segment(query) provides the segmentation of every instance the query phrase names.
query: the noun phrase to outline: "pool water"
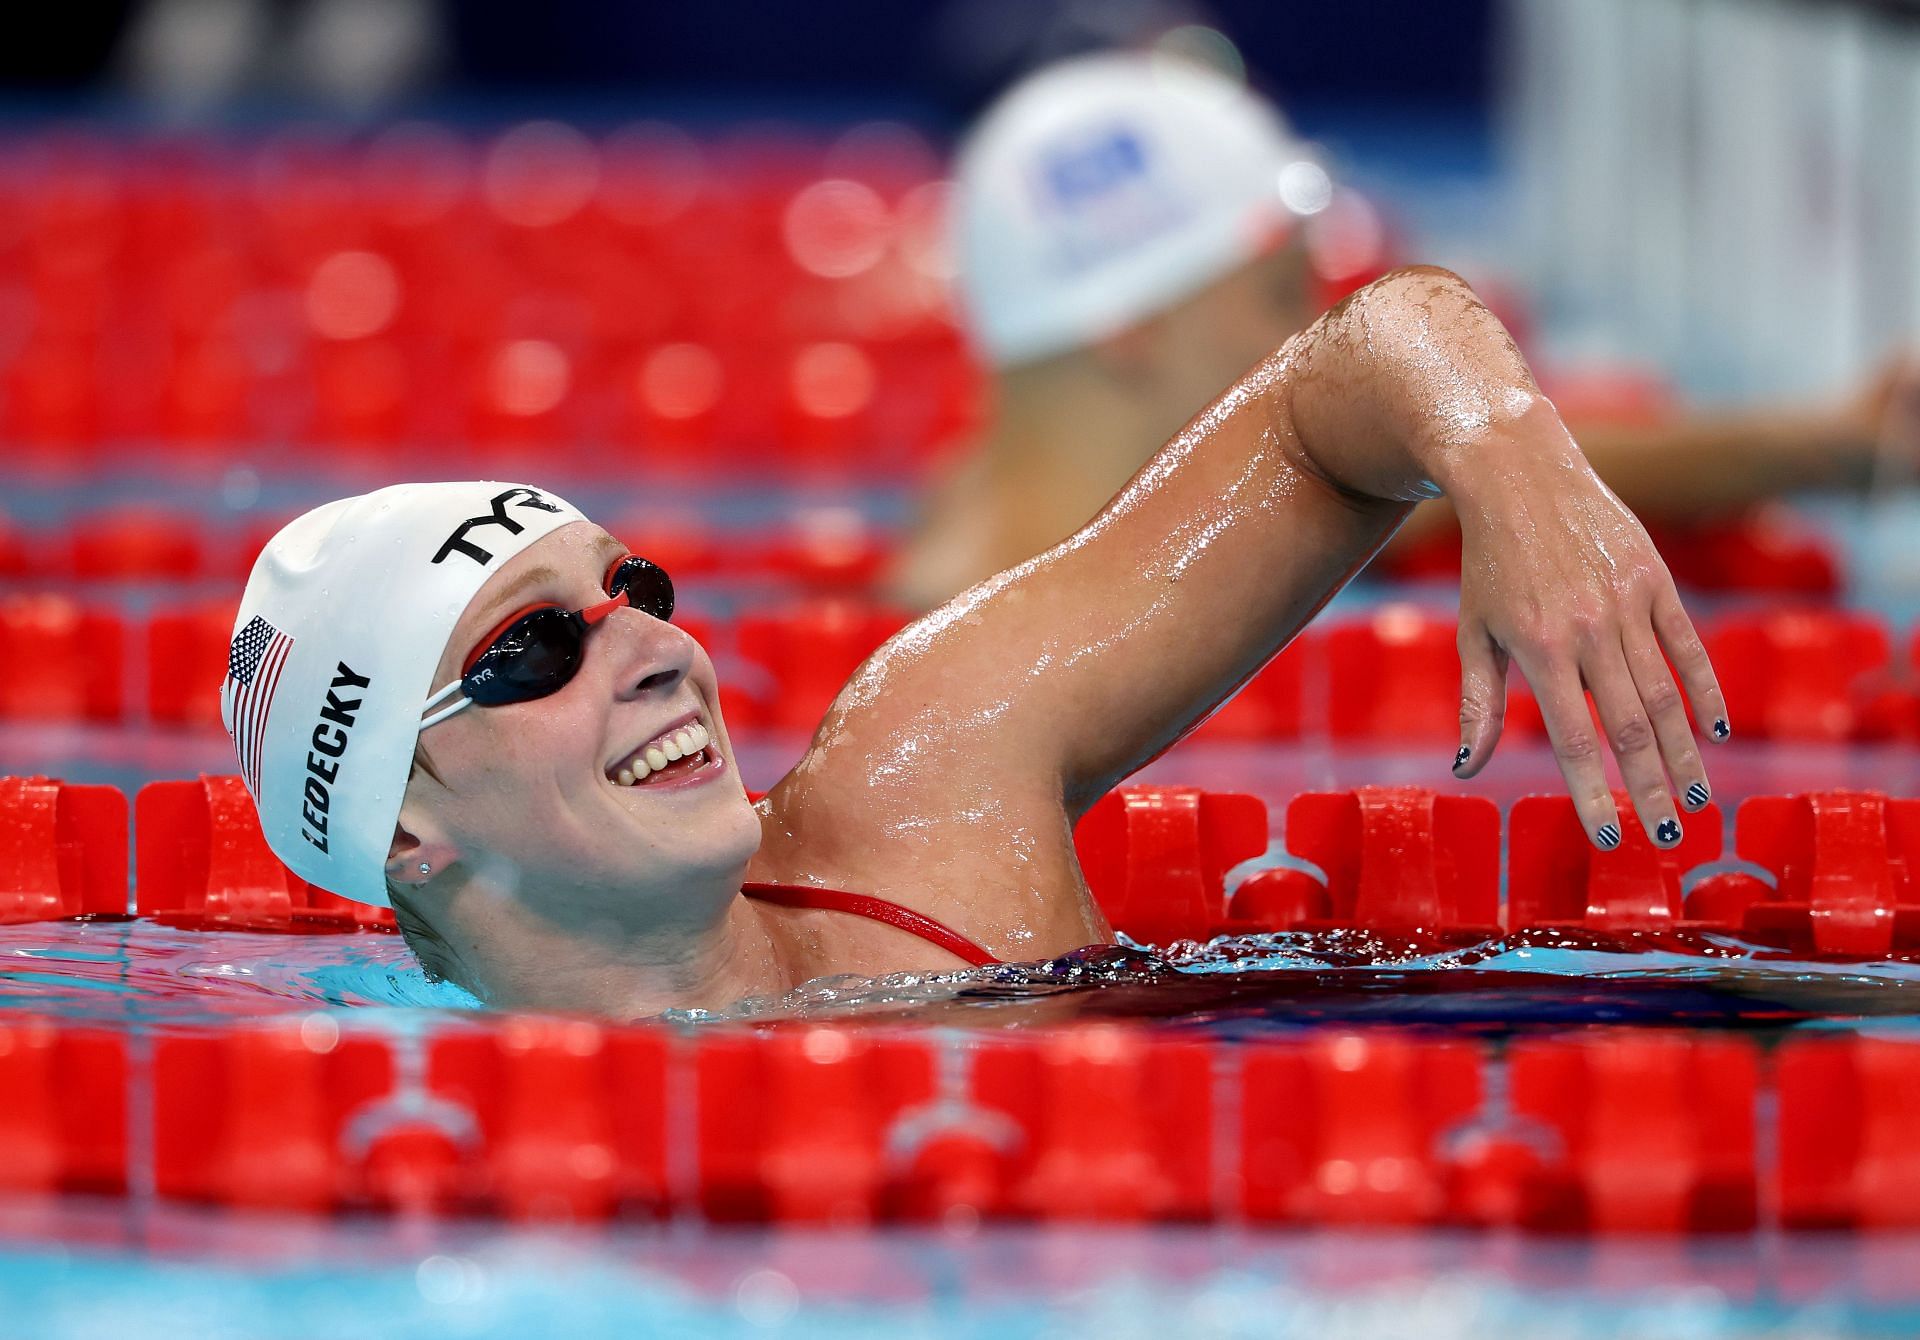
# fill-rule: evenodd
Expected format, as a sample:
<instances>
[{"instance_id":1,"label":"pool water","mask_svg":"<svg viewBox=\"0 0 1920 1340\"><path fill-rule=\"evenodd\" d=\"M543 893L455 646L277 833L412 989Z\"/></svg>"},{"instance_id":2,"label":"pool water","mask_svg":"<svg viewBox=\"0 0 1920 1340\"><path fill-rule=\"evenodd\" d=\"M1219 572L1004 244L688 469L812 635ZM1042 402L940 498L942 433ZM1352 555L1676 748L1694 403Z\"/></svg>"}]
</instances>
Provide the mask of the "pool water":
<instances>
[{"instance_id":1,"label":"pool water","mask_svg":"<svg viewBox=\"0 0 1920 1340\"><path fill-rule=\"evenodd\" d=\"M169 1212L143 1226L151 1257L141 1261L102 1248L18 1248L0 1262L8 1337L75 1340L130 1333L209 1340L352 1340L422 1336L512 1340L563 1334L701 1339L725 1335L772 1335L841 1340L992 1336L1000 1340L1278 1340L1547 1338L1551 1340L1802 1340L1838 1336L1910 1336L1920 1329L1920 1300L1900 1283L1920 1243L1903 1237L1859 1249L1838 1240L1759 1238L1691 1245L1652 1240L1599 1243L1500 1240L1440 1234L1324 1233L1279 1236L1192 1230L1001 1230L974 1234L643 1230L579 1234L424 1228L319 1233L301 1224ZM0 1238L53 1226L26 1213L0 1211ZM68 1238L118 1228L77 1212L63 1226ZM185 1266L201 1252L215 1263Z\"/></svg>"},{"instance_id":2,"label":"pool water","mask_svg":"<svg viewBox=\"0 0 1920 1340\"><path fill-rule=\"evenodd\" d=\"M1604 1023L1673 1024L1767 1030L1866 1022L1882 1028L1920 1027L1920 961L1830 962L1802 960L1725 935L1622 935L1536 930L1454 945L1351 929L1230 937L1155 950L1139 946L1091 947L1052 961L950 972L819 979L781 997L746 1001L726 1011L672 1011L669 1021L705 1027L799 1019L1002 1028L1102 1018L1227 1038L1255 1037L1326 1024L1437 1025L1495 1035ZM0 927L0 1011L21 1010L144 1032L292 1012L348 1010L358 1026L404 1018L410 1028L481 1008L466 990L428 978L398 935L372 933L297 935L180 929L145 920L101 920Z\"/></svg>"},{"instance_id":3,"label":"pool water","mask_svg":"<svg viewBox=\"0 0 1920 1340\"><path fill-rule=\"evenodd\" d=\"M124 1201L0 1199L0 1336L60 1338L126 1334L288 1338L587 1335L871 1337L1339 1337L1790 1337L1920 1333L1920 1283L1908 1267L1920 1237L1753 1234L1725 1238L1560 1240L1495 1234L992 1226L876 1231L718 1229L692 1220L576 1231L433 1219L311 1220L170 1205L137 1193ZM1048 963L868 979L831 978L717 1015L678 1014L679 1027L729 1029L786 1019L942 1025L946 1037L1095 1017L1236 1041L1328 1023L1392 1023L1498 1037L1598 1023L1688 1024L1763 1032L1858 1026L1906 1031L1920 1025L1920 962L1807 962L1724 936L1615 936L1536 931L1453 945L1344 931L1238 937L1197 945L1092 948ZM284 935L186 930L146 921L103 920L0 928L0 1012L36 1012L150 1035L291 1012L328 1011L416 1037L478 1008L463 990L429 980L396 935Z\"/></svg>"}]
</instances>

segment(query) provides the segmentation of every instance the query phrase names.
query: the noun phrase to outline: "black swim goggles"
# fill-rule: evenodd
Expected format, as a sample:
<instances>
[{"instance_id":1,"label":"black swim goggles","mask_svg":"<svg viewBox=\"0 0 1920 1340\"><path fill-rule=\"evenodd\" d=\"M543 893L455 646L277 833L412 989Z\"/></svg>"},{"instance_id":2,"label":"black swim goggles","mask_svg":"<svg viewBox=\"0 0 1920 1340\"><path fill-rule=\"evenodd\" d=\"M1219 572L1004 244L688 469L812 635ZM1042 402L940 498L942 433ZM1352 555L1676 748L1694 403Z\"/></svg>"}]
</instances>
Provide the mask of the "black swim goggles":
<instances>
[{"instance_id":1,"label":"black swim goggles","mask_svg":"<svg viewBox=\"0 0 1920 1340\"><path fill-rule=\"evenodd\" d=\"M588 631L622 606L629 606L663 621L672 616L675 600L673 584L666 572L646 558L628 554L608 569L605 586L611 599L576 611L550 604L518 612L483 637L462 668L461 678L435 692L423 706L422 730L472 705L498 706L535 700L557 692L573 679L581 663Z\"/></svg>"}]
</instances>

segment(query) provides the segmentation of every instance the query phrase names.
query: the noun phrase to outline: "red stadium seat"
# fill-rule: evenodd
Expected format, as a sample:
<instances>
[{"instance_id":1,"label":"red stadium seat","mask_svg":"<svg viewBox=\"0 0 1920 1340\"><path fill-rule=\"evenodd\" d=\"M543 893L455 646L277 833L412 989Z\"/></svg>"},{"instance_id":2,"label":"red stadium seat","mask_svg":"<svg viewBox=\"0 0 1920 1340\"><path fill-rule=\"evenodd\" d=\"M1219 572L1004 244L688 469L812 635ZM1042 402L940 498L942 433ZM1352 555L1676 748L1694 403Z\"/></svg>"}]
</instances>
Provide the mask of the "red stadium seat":
<instances>
[{"instance_id":1,"label":"red stadium seat","mask_svg":"<svg viewBox=\"0 0 1920 1340\"><path fill-rule=\"evenodd\" d=\"M60 171L18 194L21 244L0 254L0 292L17 287L34 306L33 339L0 369L0 431L22 454L57 467L84 464L105 443L202 461L287 439L394 460L422 445L464 439L505 454L607 440L638 448L656 466L705 472L746 461L804 471L893 470L977 419L979 379L960 342L944 287L928 263L944 188L888 170L892 205L848 159L832 171L749 154L717 172L638 177L607 166L624 151L566 133L568 166L522 172L512 132L486 154L486 171L452 165L465 154L393 159L387 143L319 155L281 143L143 174L111 152L75 180ZM47 195L72 188L80 207L47 209Z\"/></svg>"},{"instance_id":2,"label":"red stadium seat","mask_svg":"<svg viewBox=\"0 0 1920 1340\"><path fill-rule=\"evenodd\" d=\"M310 362L310 417L305 432L311 441L379 460L389 459L408 437L420 391L406 356L391 340L372 338L322 344L315 349Z\"/></svg>"},{"instance_id":3,"label":"red stadium seat","mask_svg":"<svg viewBox=\"0 0 1920 1340\"><path fill-rule=\"evenodd\" d=\"M152 430L179 453L212 454L228 451L249 440L254 434L252 415L253 370L248 351L229 337L209 337L176 341L164 375L164 388L158 420Z\"/></svg>"},{"instance_id":4,"label":"red stadium seat","mask_svg":"<svg viewBox=\"0 0 1920 1340\"><path fill-rule=\"evenodd\" d=\"M1867 677L1886 670L1890 659L1889 632L1873 616L1836 610L1799 609L1722 619L1705 632L1705 639L1736 730L1766 740L1845 741L1860 733Z\"/></svg>"},{"instance_id":5,"label":"red stadium seat","mask_svg":"<svg viewBox=\"0 0 1920 1340\"><path fill-rule=\"evenodd\" d=\"M156 782L143 787L136 797L136 902L139 913L191 927L291 931L393 929L392 911L346 900L307 884L284 866L267 847L252 799L238 777L203 777L195 781Z\"/></svg>"},{"instance_id":6,"label":"red stadium seat","mask_svg":"<svg viewBox=\"0 0 1920 1340\"><path fill-rule=\"evenodd\" d=\"M609 1030L589 1022L528 1018L511 1020L483 1029L440 1033L428 1047L428 1085L436 1095L461 1105L478 1119L480 1173L470 1193L471 1205L517 1219L599 1220L620 1212L658 1216L667 1209L668 1035L656 1029Z\"/></svg>"},{"instance_id":7,"label":"red stadium seat","mask_svg":"<svg viewBox=\"0 0 1920 1340\"><path fill-rule=\"evenodd\" d=\"M78 720L109 722L120 719L123 704L124 658L123 630L117 616L105 610L89 608L66 596L43 594L0 597L0 656L12 669L0 679L0 719L47 721Z\"/></svg>"},{"instance_id":8,"label":"red stadium seat","mask_svg":"<svg viewBox=\"0 0 1920 1340\"><path fill-rule=\"evenodd\" d=\"M1516 1041L1509 1051L1508 1090L1513 1115L1549 1130L1562 1157L1549 1165L1529 1202L1526 1226L1543 1229L1630 1232L1748 1231L1757 1225L1758 1209L1754 1115L1758 1088L1758 1055L1749 1041L1672 1032L1586 1039Z\"/></svg>"},{"instance_id":9,"label":"red stadium seat","mask_svg":"<svg viewBox=\"0 0 1920 1340\"><path fill-rule=\"evenodd\" d=\"M63 571L79 578L148 581L185 580L199 576L205 570L202 537L206 527L204 519L192 514L137 505L83 514L70 519L66 527L67 556Z\"/></svg>"},{"instance_id":10,"label":"red stadium seat","mask_svg":"<svg viewBox=\"0 0 1920 1340\"><path fill-rule=\"evenodd\" d=\"M1114 928L1144 943L1167 944L1178 940L1207 938L1226 918L1225 876L1232 867L1268 849L1266 805L1256 797L1181 787L1120 787L1104 796L1082 817L1075 831L1076 850L1089 887Z\"/></svg>"},{"instance_id":11,"label":"red stadium seat","mask_svg":"<svg viewBox=\"0 0 1920 1340\"><path fill-rule=\"evenodd\" d=\"M31 557L32 540L27 535L4 516L0 514L0 579L17 578L28 575L35 567Z\"/></svg>"},{"instance_id":12,"label":"red stadium seat","mask_svg":"<svg viewBox=\"0 0 1920 1340\"><path fill-rule=\"evenodd\" d=\"M1578 926L1609 932L1672 929L1688 915L1682 904L1681 878L1688 870L1721 857L1723 822L1719 808L1711 802L1698 813L1684 816L1682 841L1671 849L1659 849L1647 837L1624 790L1613 793L1622 837L1619 847L1603 853L1590 841L1569 796L1528 796L1513 803L1508 820L1508 927Z\"/></svg>"},{"instance_id":13,"label":"red stadium seat","mask_svg":"<svg viewBox=\"0 0 1920 1340\"><path fill-rule=\"evenodd\" d=\"M1420 1039L1383 1032L1316 1035L1305 1041L1259 1042L1246 1048L1242 1068L1240 1210L1253 1222L1369 1226L1434 1224L1453 1218L1445 1138L1481 1107L1481 1049L1469 1041Z\"/></svg>"},{"instance_id":14,"label":"red stadium seat","mask_svg":"<svg viewBox=\"0 0 1920 1340\"><path fill-rule=\"evenodd\" d=\"M1129 1222L1208 1219L1213 1212L1215 1159L1213 1135L1213 1046L1203 1041L1167 1038L1110 1025L1087 1025L985 1046L975 1052L968 1098L983 1113L1009 1121L1022 1137L1009 1143L1004 1214L1045 1221Z\"/></svg>"},{"instance_id":15,"label":"red stadium seat","mask_svg":"<svg viewBox=\"0 0 1920 1340\"><path fill-rule=\"evenodd\" d=\"M127 807L125 795L110 786L68 784L41 777L0 777L0 924L39 921L91 915L124 915L127 910Z\"/></svg>"},{"instance_id":16,"label":"red stadium seat","mask_svg":"<svg viewBox=\"0 0 1920 1340\"><path fill-rule=\"evenodd\" d=\"M1460 672L1456 620L1405 605L1387 605L1365 618L1338 621L1323 634L1329 688L1327 731L1334 740L1442 744L1459 739Z\"/></svg>"},{"instance_id":17,"label":"red stadium seat","mask_svg":"<svg viewBox=\"0 0 1920 1340\"><path fill-rule=\"evenodd\" d=\"M147 713L150 721L161 725L196 727L207 731L222 730L220 686L225 675L237 600L220 601L156 612L146 626Z\"/></svg>"},{"instance_id":18,"label":"red stadium seat","mask_svg":"<svg viewBox=\"0 0 1920 1340\"><path fill-rule=\"evenodd\" d=\"M1680 586L1694 591L1790 596L1806 599L1830 599L1844 588L1844 573L1832 541L1796 521L1785 508L1768 507L1742 517L1690 525L1654 517L1644 518L1650 535ZM1407 581L1458 578L1461 560L1457 534L1436 534L1397 548L1374 563L1382 576Z\"/></svg>"},{"instance_id":19,"label":"red stadium seat","mask_svg":"<svg viewBox=\"0 0 1920 1340\"><path fill-rule=\"evenodd\" d=\"M7 366L0 366L0 440L7 441L16 460L71 469L84 468L93 460L99 439L98 351L91 337L36 336Z\"/></svg>"},{"instance_id":20,"label":"red stadium seat","mask_svg":"<svg viewBox=\"0 0 1920 1340\"><path fill-rule=\"evenodd\" d=\"M711 529L697 519L672 514L679 509L644 508L613 518L606 526L609 534L626 544L632 552L654 561L679 583L690 577L739 574L743 562L733 537Z\"/></svg>"},{"instance_id":21,"label":"red stadium seat","mask_svg":"<svg viewBox=\"0 0 1920 1340\"><path fill-rule=\"evenodd\" d=\"M641 449L641 454L660 467L678 473L698 473L718 430L724 398L731 392L729 368L718 351L701 342L675 341L639 350L618 369L617 403L621 439Z\"/></svg>"},{"instance_id":22,"label":"red stadium seat","mask_svg":"<svg viewBox=\"0 0 1920 1340\"><path fill-rule=\"evenodd\" d=\"M1275 742L1300 738L1304 730L1307 682L1319 680L1320 640L1311 633L1303 633L1251 678L1233 699L1207 719L1188 739L1203 742Z\"/></svg>"},{"instance_id":23,"label":"red stadium seat","mask_svg":"<svg viewBox=\"0 0 1920 1340\"><path fill-rule=\"evenodd\" d=\"M1845 585L1842 564L1832 541L1797 519L1787 507L1775 505L1724 520L1682 526L1654 521L1648 528L1677 582L1700 591L1768 594L1820 601L1838 596Z\"/></svg>"},{"instance_id":24,"label":"red stadium seat","mask_svg":"<svg viewBox=\"0 0 1920 1340\"><path fill-rule=\"evenodd\" d=\"M749 557L753 566L771 576L819 590L841 591L851 595L872 590L882 577L892 553L891 537L878 531L853 508L826 508L797 513L791 517L787 526Z\"/></svg>"},{"instance_id":25,"label":"red stadium seat","mask_svg":"<svg viewBox=\"0 0 1920 1340\"><path fill-rule=\"evenodd\" d=\"M866 1223L888 1213L900 1195L889 1151L889 1135L903 1115L930 1102L935 1094L935 1054L928 1038L888 1038L851 1030L809 1027L762 1035L716 1035L699 1039L695 1052L699 1203L708 1218L722 1222Z\"/></svg>"},{"instance_id":26,"label":"red stadium seat","mask_svg":"<svg viewBox=\"0 0 1920 1340\"><path fill-rule=\"evenodd\" d=\"M822 599L773 612L744 615L737 624L739 654L770 674L777 688L765 723L775 729L812 732L820 723L830 705L856 669L908 621L904 614L859 603Z\"/></svg>"}]
</instances>

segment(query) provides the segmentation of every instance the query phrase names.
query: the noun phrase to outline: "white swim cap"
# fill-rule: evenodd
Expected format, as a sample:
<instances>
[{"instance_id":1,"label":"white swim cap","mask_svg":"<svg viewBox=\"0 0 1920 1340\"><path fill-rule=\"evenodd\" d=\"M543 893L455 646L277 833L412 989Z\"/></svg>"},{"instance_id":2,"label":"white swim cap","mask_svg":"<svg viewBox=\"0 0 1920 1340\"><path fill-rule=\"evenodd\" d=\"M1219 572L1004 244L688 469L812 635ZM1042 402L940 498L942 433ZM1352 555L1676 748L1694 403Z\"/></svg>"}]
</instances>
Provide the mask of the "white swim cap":
<instances>
[{"instance_id":1,"label":"white swim cap","mask_svg":"<svg viewBox=\"0 0 1920 1340\"><path fill-rule=\"evenodd\" d=\"M979 350L997 366L1022 363L1084 345L1164 309L1267 250L1290 221L1287 170L1299 163L1324 182L1273 106L1225 75L1179 57L1111 54L1066 61L1024 80L991 108L960 152L955 192L960 294Z\"/></svg>"},{"instance_id":2,"label":"white swim cap","mask_svg":"<svg viewBox=\"0 0 1920 1340\"><path fill-rule=\"evenodd\" d=\"M507 560L561 525L585 519L578 510L544 490L498 482L401 484L324 505L292 521L270 541L253 567L238 613L221 698L223 715L270 848L300 879L369 905L388 904L384 870L407 783L430 681L456 622L476 593Z\"/></svg>"}]
</instances>

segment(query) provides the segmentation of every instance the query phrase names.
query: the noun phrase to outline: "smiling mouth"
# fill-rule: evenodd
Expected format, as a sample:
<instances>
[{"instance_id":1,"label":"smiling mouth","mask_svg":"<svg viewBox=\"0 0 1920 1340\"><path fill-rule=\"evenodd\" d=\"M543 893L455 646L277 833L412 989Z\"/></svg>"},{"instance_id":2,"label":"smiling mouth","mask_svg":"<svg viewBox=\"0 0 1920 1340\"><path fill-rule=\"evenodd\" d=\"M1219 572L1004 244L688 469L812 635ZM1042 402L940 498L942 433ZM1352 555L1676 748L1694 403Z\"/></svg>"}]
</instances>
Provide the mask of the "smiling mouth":
<instances>
[{"instance_id":1,"label":"smiling mouth","mask_svg":"<svg viewBox=\"0 0 1920 1340\"><path fill-rule=\"evenodd\" d=\"M703 722L697 719L660 735L631 753L607 773L608 779L618 786L633 787L666 782L716 764L720 759L710 731Z\"/></svg>"}]
</instances>

